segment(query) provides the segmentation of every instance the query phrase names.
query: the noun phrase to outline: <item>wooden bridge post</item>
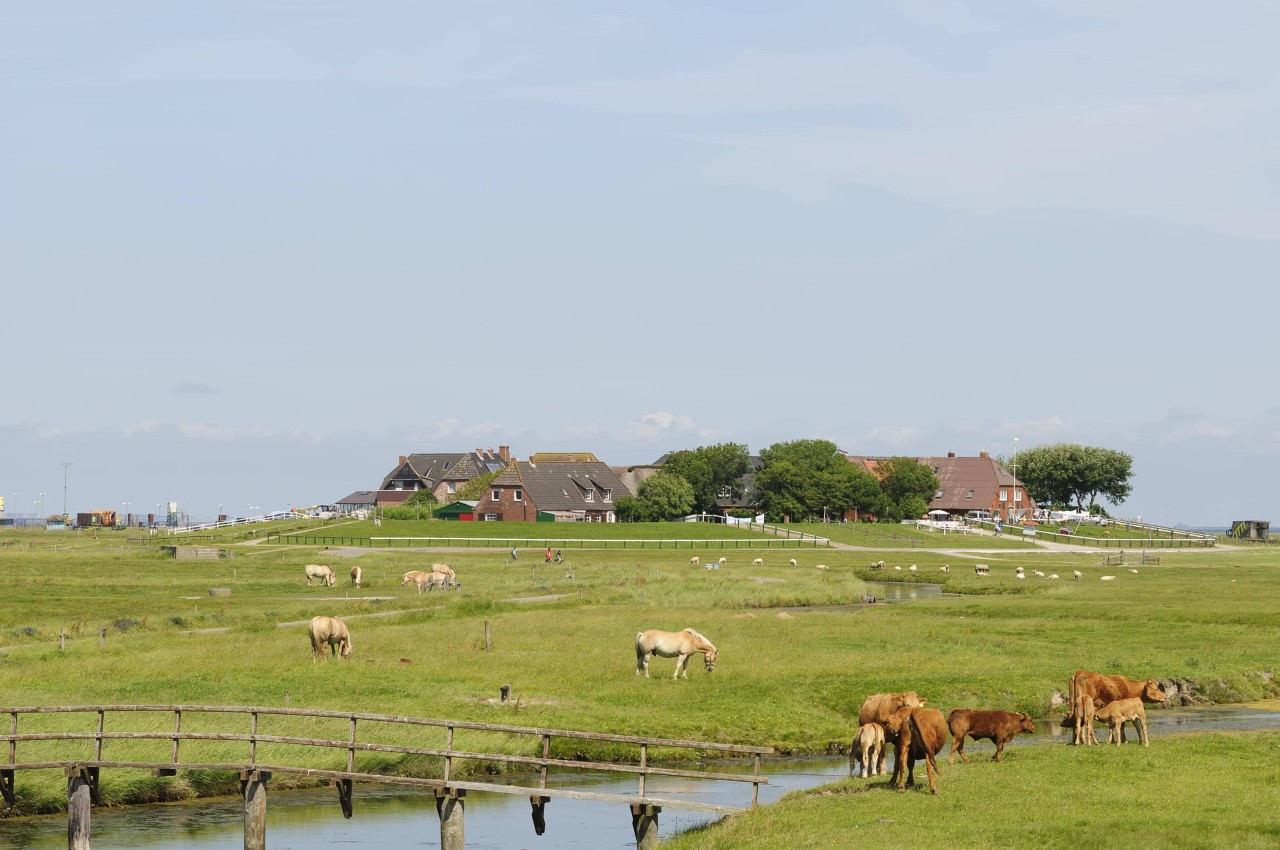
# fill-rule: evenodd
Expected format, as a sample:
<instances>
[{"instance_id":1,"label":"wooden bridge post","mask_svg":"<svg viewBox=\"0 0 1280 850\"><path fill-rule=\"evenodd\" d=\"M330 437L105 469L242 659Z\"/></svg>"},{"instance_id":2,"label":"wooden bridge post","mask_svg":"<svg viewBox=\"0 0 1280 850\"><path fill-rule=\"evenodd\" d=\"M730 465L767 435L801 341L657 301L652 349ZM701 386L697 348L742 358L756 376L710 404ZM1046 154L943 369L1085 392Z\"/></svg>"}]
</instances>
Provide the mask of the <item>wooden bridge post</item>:
<instances>
[{"instance_id":1,"label":"wooden bridge post","mask_svg":"<svg viewBox=\"0 0 1280 850\"><path fill-rule=\"evenodd\" d=\"M441 787L435 789L437 811L440 819L440 850L465 850L464 814L465 810L464 798L466 793L465 789Z\"/></svg>"},{"instance_id":2,"label":"wooden bridge post","mask_svg":"<svg viewBox=\"0 0 1280 850\"><path fill-rule=\"evenodd\" d=\"M241 770L240 775L242 794L244 801L244 850L266 850L266 784L271 776L270 772L254 770Z\"/></svg>"},{"instance_id":3,"label":"wooden bridge post","mask_svg":"<svg viewBox=\"0 0 1280 850\"><path fill-rule=\"evenodd\" d=\"M92 792L89 773L85 767L77 765L64 768L68 783L68 850L90 850L90 837L91 805Z\"/></svg>"},{"instance_id":4,"label":"wooden bridge post","mask_svg":"<svg viewBox=\"0 0 1280 850\"><path fill-rule=\"evenodd\" d=\"M633 829L636 839L637 850L657 850L659 833L658 824L658 815L661 811L661 807L644 804L631 804L631 808Z\"/></svg>"}]
</instances>

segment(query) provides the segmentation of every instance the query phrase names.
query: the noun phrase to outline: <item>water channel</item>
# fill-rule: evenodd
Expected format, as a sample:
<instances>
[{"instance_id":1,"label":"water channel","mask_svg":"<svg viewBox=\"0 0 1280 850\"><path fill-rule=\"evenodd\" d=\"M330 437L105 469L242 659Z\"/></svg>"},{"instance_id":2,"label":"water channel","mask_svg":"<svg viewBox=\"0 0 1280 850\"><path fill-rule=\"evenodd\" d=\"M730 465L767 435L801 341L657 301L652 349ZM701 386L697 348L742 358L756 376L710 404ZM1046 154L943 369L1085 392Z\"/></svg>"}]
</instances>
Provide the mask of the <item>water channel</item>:
<instances>
[{"instance_id":1,"label":"water channel","mask_svg":"<svg viewBox=\"0 0 1280 850\"><path fill-rule=\"evenodd\" d=\"M267 840L271 850L374 850L439 846L439 823L430 791L406 791L402 786L356 785L354 818L344 819L332 788L268 793ZM524 848L543 850L592 850L596 848L634 848L635 842L626 805L554 798L546 807L546 834L535 836L526 797L470 792L466 799L466 845L477 850ZM148 850L237 850L243 846L243 803L237 798L219 798L184 803L93 810L91 839L94 849L141 848ZM1152 709L1147 716L1154 747L1161 736L1173 734L1280 729L1280 712L1246 706L1219 706L1206 708ZM848 774L846 758L820 757L766 761L763 768L771 783L760 788L760 802L769 804L790 791L827 784ZM60 815L0 822L0 848L8 850L59 850L66 847L66 816ZM738 783L699 783L684 778L650 778L650 794L665 797L679 796L728 806L748 803L751 786ZM633 779L611 780L594 773L553 772L556 787L632 795L637 788ZM663 838L714 819L715 815L666 809L658 817ZM1056 722L1040 721L1035 735L1018 737L1008 747L1070 744L1070 734ZM968 741L965 748L971 758L988 758L995 748L988 742ZM749 765L709 764L708 770L749 773ZM536 785L536 776L503 778L510 783Z\"/></svg>"},{"instance_id":2,"label":"water channel","mask_svg":"<svg viewBox=\"0 0 1280 850\"><path fill-rule=\"evenodd\" d=\"M439 847L439 822L431 792L393 786L356 784L353 819L343 819L334 788L272 793L268 785L267 844L273 850L376 850ZM546 834L535 835L527 797L469 792L466 798L466 847L481 850L524 848L543 850L587 850L635 847L629 811L624 804L553 798L546 806ZM92 811L92 846L97 850L144 848L151 850L239 850L243 845L243 802L237 798L220 798L180 803ZM1148 714L1149 731L1155 747L1161 735L1280 729L1280 711L1238 705L1203 708L1153 709ZM848 775L847 758L821 757L767 760L761 768L771 783L760 788L760 803L771 803L787 793L828 783ZM60 850L66 846L66 816L59 815L0 822L0 850ZM750 784L704 782L678 778L654 777L647 780L650 794L660 797L677 797L730 806L746 805L750 799ZM636 792L635 779L615 779L588 772L552 771L554 787L628 795ZM715 815L667 808L658 818L662 838L715 819ZM1036 734L1017 738L1007 746L1070 745L1070 733L1054 721L1038 721ZM938 598L939 585L884 585L872 590L883 601L902 601ZM971 758L988 758L995 748L988 742L968 741L965 749ZM748 764L707 764L715 772L751 772ZM536 786L536 775L501 778L504 783Z\"/></svg>"}]
</instances>

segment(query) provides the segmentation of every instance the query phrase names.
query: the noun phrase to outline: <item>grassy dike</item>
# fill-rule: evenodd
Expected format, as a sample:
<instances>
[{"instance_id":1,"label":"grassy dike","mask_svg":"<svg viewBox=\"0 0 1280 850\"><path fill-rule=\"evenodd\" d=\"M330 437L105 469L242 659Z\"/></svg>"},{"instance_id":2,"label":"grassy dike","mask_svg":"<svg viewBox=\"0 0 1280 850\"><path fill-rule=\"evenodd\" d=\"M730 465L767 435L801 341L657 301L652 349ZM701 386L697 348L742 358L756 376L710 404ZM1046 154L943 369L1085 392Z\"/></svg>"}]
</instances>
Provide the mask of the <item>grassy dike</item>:
<instances>
[{"instance_id":1,"label":"grassy dike","mask_svg":"<svg viewBox=\"0 0 1280 850\"><path fill-rule=\"evenodd\" d=\"M528 554L513 564L505 551L374 550L354 559L316 548L228 543L234 557L213 561L179 561L117 533L74 536L0 534L0 572L10 590L0 598L0 668L7 706L103 703L223 704L325 708L768 745L793 753L821 753L847 747L860 701L870 692L912 688L940 707L1000 707L1048 717L1074 668L1187 679L1210 701L1230 702L1273 697L1278 689L1271 677L1280 640L1272 556L1257 550L1163 552L1160 567L1102 568L1100 554L1049 553L1008 545L983 553L894 550L572 550L566 566L546 565ZM635 677L633 639L638 629L697 627L721 649L715 674L693 663L688 681L671 682L672 661L655 660L650 681ZM106 805L234 791L231 778L190 773L164 780L117 771L102 776ZM312 663L303 624L316 613L348 617L356 652L348 662ZM868 579L939 581L955 596L917 604L859 606ZM986 765L944 768L943 802L836 785L838 798L874 798L878 807L960 805L962 777L983 775ZM464 585L459 593L420 595L398 584L402 572L443 560L454 565ZM57 810L66 804L62 777L18 777L19 814ZM1068 747L1019 749L1017 762L1044 766L1023 783L1064 781L1078 755ZM365 587L306 588L302 565L329 562L341 576L357 561L365 572ZM759 830L795 805L823 807L823 795L813 792L741 819ZM1218 735L1189 743L1188 788L1196 768L1221 759ZM1228 782L1259 782L1257 753L1224 762ZM1082 816L1047 790L1036 795L1052 824ZM417 774L431 765L387 757L361 768ZM646 539L695 536L696 529L681 525L643 529ZM499 751L516 746L500 736L477 736L465 746ZM1018 565L1069 577L1056 582L1012 576ZM692 554L729 558L719 571L689 565ZM616 752L575 746L559 756L617 757ZM972 795L969 804L992 820L1003 810ZM1089 812L1106 807L1105 795L1080 790ZM513 684L514 704L494 704L500 683ZM1154 742L1146 757L1164 759L1172 740ZM1117 772L1114 790L1122 798L1133 775ZM424 532L383 523L387 536ZM945 540L947 546L986 546L988 540ZM975 561L991 565L989 579L972 574ZM493 649L483 649L484 621L491 622ZM866 565L883 557L890 569L872 574ZM1254 746L1273 751L1275 740L1262 734ZM230 598L209 597L210 587L231 588ZM506 534L546 533L533 525ZM713 841L715 829L688 841ZM1115 758L1138 758L1124 747Z\"/></svg>"}]
</instances>

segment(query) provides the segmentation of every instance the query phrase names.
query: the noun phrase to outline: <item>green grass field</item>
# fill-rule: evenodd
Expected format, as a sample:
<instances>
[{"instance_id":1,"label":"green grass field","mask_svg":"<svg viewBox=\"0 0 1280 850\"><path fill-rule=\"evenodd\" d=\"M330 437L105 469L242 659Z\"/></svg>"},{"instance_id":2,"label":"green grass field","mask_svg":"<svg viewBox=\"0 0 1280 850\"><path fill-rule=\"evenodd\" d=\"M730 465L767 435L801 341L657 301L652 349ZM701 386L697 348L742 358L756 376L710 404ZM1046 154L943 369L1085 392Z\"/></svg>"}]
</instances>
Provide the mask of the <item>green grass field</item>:
<instances>
[{"instance_id":1,"label":"green grass field","mask_svg":"<svg viewBox=\"0 0 1280 850\"><path fill-rule=\"evenodd\" d=\"M0 569L11 591L0 597L0 663L8 706L102 703L217 704L325 708L775 746L786 753L821 753L847 747L862 698L877 691L915 689L943 710L958 706L1002 708L1053 717L1069 674L1077 668L1191 681L1204 698L1221 703L1263 699L1280 693L1273 677L1280 642L1275 559L1265 549L1162 552L1160 567L1102 567L1102 555L991 547L989 539L946 539L947 547L980 546L990 551L937 553L916 546L876 549L589 549L566 550L568 565L547 565L531 553L512 563L506 550L374 550L353 558L313 547L269 545L240 534L226 536L227 559L177 561L155 545L128 542L136 530L69 535L0 531ZM714 674L692 662L688 680L671 681L672 660L655 659L652 680L636 677L633 643L637 629L695 627L716 642L721 654ZM102 778L108 804L227 791L225 778L192 775L158 780L115 772ZM900 805L954 806L965 796L958 778L987 770L981 762L944 772L943 801L836 787L831 800L881 799L899 825L910 819ZM318 613L345 616L356 649L350 661L313 663L303 622ZM857 604L871 581L941 582L948 596L926 602L868 606ZM1000 844L1003 833L958 833L951 846L1053 846L1082 812L1056 799L1040 820L1051 833L1045 844ZM420 594L398 585L403 571L450 562L463 583L460 592ZM61 777L19 778L19 813L55 810L66 802ZM1023 779L1031 789L1053 782L1054 760L1084 759L1069 748L1048 747L1017 759L1042 768ZM336 588L306 587L302 566L330 562L342 579ZM1094 798L1130 799L1125 776L1101 770ZM787 803L749 816L752 830L787 829ZM1191 743L1187 756L1220 762L1215 742ZM686 533L687 528L623 526L625 534ZM365 587L353 589L344 578L352 562L364 568ZM690 556L729 559L718 571L689 565ZM421 765L383 757L376 769L416 771ZM1259 763L1239 765L1240 780L1255 786ZM517 700L494 704L501 683L511 683ZM821 807L827 798L815 792L795 804ZM899 830L867 816L876 836ZM1148 758L1165 758L1165 742L1153 742ZM581 748L584 755L609 759L608 749ZM493 648L484 649L484 621L490 622ZM989 564L990 577L975 576L973 563ZM497 750L516 745L497 739L480 742ZM1062 575L1058 582L1034 577L1033 570ZM231 597L210 597L213 587L231 589ZM1258 746L1275 750L1275 740L1261 735ZM1130 813L1136 830L1147 816ZM868 570L880 558L888 569Z\"/></svg>"}]
</instances>

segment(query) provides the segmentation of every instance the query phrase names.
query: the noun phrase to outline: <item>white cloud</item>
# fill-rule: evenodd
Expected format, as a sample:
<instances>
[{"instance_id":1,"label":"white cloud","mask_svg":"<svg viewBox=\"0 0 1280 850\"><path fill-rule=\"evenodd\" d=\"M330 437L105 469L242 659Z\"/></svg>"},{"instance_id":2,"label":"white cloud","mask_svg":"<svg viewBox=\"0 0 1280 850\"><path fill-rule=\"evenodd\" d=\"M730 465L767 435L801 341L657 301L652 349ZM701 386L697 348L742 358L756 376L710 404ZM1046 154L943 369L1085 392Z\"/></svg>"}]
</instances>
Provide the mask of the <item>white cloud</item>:
<instances>
[{"instance_id":1,"label":"white cloud","mask_svg":"<svg viewBox=\"0 0 1280 850\"><path fill-rule=\"evenodd\" d=\"M624 424L620 430L620 437L625 440L635 442L645 442L675 434L685 434L707 439L719 436L720 432L715 429L696 426L691 417L665 412L643 414L638 420Z\"/></svg>"},{"instance_id":2,"label":"white cloud","mask_svg":"<svg viewBox=\"0 0 1280 850\"><path fill-rule=\"evenodd\" d=\"M892 426L879 426L872 428L868 435L869 439L875 442L891 445L902 445L918 441L919 433L917 429L911 426L899 425Z\"/></svg>"},{"instance_id":3,"label":"white cloud","mask_svg":"<svg viewBox=\"0 0 1280 850\"><path fill-rule=\"evenodd\" d=\"M1044 419L1002 423L995 428L995 435L1011 439L1016 437L1025 449L1039 442L1057 439L1064 439L1070 428L1060 415L1055 414Z\"/></svg>"}]
</instances>

